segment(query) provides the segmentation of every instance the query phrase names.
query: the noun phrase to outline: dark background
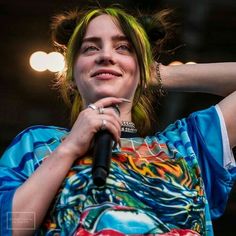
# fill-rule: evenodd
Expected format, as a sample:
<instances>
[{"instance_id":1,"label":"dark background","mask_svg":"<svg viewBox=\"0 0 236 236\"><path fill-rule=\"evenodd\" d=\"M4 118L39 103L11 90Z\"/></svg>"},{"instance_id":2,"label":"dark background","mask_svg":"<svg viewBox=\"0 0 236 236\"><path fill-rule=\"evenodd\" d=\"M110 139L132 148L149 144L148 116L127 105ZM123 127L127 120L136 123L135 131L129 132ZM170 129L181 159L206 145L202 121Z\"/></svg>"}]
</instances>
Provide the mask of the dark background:
<instances>
[{"instance_id":1,"label":"dark background","mask_svg":"<svg viewBox=\"0 0 236 236\"><path fill-rule=\"evenodd\" d=\"M61 100L57 91L52 89L52 81L55 74L48 72L34 72L29 65L29 57L34 51L41 50L48 52L53 50L50 38L49 26L52 15L75 6L81 6L89 1L55 0L43 0L39 1L27 0L14 1L8 0L0 0L0 50L1 54L0 67L0 155L16 134L26 127L37 124L64 126L68 126L67 109ZM167 8L175 8L176 15L179 25L174 45L184 45L172 55L162 58L165 65L174 60L179 60L183 62L194 61L198 63L232 61L236 61L236 0L199 0L195 1L185 0L158 0L132 1L125 0L121 1L113 1L121 3L127 7L133 8L137 7L149 10ZM205 108L221 99L217 96L198 94L184 94L170 93L168 98L163 99L162 104L159 108L159 125L160 129L170 122L177 118L188 115L193 110ZM224 216L214 223L216 235L236 235L233 231L236 214L236 190L234 189L231 194L230 200ZM112 1L101 1L103 5Z\"/></svg>"}]
</instances>

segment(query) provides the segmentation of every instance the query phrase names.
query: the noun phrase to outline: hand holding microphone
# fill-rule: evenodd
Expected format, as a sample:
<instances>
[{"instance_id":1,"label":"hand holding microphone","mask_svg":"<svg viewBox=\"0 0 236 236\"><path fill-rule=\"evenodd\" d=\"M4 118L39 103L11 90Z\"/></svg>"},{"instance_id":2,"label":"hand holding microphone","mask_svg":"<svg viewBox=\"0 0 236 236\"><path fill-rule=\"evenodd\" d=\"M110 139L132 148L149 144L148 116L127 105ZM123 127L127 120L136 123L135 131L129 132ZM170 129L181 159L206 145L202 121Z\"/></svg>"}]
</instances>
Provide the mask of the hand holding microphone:
<instances>
[{"instance_id":1,"label":"hand holding microphone","mask_svg":"<svg viewBox=\"0 0 236 236\"><path fill-rule=\"evenodd\" d=\"M98 186L102 186L105 185L107 176L109 175L110 166L112 150L112 140L113 142L112 134L107 130L106 129L106 120L102 120L102 123L101 130L96 133L95 137L94 148L93 156L92 175L94 184ZM114 105L116 106L112 106L112 107L116 112L119 116L120 114L119 105ZM103 114L104 110L104 108L100 107L98 108L99 114ZM92 104L91 103L90 108L95 109Z\"/></svg>"}]
</instances>

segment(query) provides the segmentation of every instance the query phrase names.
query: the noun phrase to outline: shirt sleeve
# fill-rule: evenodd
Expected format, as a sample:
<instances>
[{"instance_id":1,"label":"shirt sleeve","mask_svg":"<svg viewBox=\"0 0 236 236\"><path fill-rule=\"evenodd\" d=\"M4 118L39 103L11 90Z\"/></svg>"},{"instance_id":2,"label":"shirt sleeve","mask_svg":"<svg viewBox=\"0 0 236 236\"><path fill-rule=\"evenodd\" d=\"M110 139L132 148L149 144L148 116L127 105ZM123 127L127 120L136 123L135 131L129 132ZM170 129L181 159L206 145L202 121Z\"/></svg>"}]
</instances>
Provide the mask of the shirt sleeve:
<instances>
[{"instance_id":1,"label":"shirt sleeve","mask_svg":"<svg viewBox=\"0 0 236 236\"><path fill-rule=\"evenodd\" d=\"M220 118L216 107L214 105L208 109L193 113L186 119L188 132L194 151L196 154L201 170L204 182L206 193L208 199L212 220L222 215L225 209L229 194L236 178L236 169L232 164L228 169L229 159L232 163L232 153L229 149L228 139L226 130L224 126L224 121Z\"/></svg>"},{"instance_id":2,"label":"shirt sleeve","mask_svg":"<svg viewBox=\"0 0 236 236\"><path fill-rule=\"evenodd\" d=\"M3 155L0 160L0 234L5 236L12 235L12 201L14 194L16 190L32 173L35 168L35 160L33 151L33 144L31 135L30 130L25 130L17 136L12 142Z\"/></svg>"},{"instance_id":3,"label":"shirt sleeve","mask_svg":"<svg viewBox=\"0 0 236 236\"><path fill-rule=\"evenodd\" d=\"M9 236L12 234L12 202L14 194L17 188L23 184L32 174L38 167L41 163L43 159L53 151L61 142L68 132L68 130L60 127L50 126L37 125L28 128L18 134L6 150L3 155L0 159L0 235Z\"/></svg>"},{"instance_id":4,"label":"shirt sleeve","mask_svg":"<svg viewBox=\"0 0 236 236\"><path fill-rule=\"evenodd\" d=\"M219 106L217 104L215 107L218 115L219 117L220 124L221 128L222 142L223 148L223 164L224 168L229 169L230 169L236 166L234 157L232 149L230 147L228 135L225 123L224 118Z\"/></svg>"}]
</instances>

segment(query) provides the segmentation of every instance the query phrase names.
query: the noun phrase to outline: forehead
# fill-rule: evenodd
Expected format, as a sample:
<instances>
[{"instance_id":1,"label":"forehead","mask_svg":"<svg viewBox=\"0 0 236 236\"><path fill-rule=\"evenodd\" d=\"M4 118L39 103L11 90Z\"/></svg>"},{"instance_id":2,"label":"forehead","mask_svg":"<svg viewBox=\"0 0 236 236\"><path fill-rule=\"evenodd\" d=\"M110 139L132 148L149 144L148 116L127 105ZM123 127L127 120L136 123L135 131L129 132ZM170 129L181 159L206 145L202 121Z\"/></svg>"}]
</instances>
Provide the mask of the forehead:
<instances>
[{"instance_id":1,"label":"forehead","mask_svg":"<svg viewBox=\"0 0 236 236\"><path fill-rule=\"evenodd\" d=\"M107 36L116 34L120 35L124 35L124 34L120 27L118 21L117 24L115 20L112 16L105 14L98 16L91 20L91 21L88 25L85 36L86 37L95 36L93 35L100 36Z\"/></svg>"}]
</instances>

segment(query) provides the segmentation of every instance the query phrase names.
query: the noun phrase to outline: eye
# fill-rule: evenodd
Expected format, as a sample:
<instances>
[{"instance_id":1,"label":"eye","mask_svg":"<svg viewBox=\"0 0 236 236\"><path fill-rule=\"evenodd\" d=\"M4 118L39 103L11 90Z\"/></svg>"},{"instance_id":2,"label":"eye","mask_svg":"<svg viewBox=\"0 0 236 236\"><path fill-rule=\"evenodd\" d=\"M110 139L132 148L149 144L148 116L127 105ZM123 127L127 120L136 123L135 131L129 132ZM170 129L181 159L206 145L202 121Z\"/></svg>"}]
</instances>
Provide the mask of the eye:
<instances>
[{"instance_id":1,"label":"eye","mask_svg":"<svg viewBox=\"0 0 236 236\"><path fill-rule=\"evenodd\" d=\"M124 43L120 44L117 46L117 50L120 51L128 52L132 52L132 50L131 46L127 43Z\"/></svg>"},{"instance_id":2,"label":"eye","mask_svg":"<svg viewBox=\"0 0 236 236\"><path fill-rule=\"evenodd\" d=\"M83 45L81 49L82 53L87 53L94 52L99 50L98 47L97 47L93 45L84 45L84 47Z\"/></svg>"}]
</instances>

